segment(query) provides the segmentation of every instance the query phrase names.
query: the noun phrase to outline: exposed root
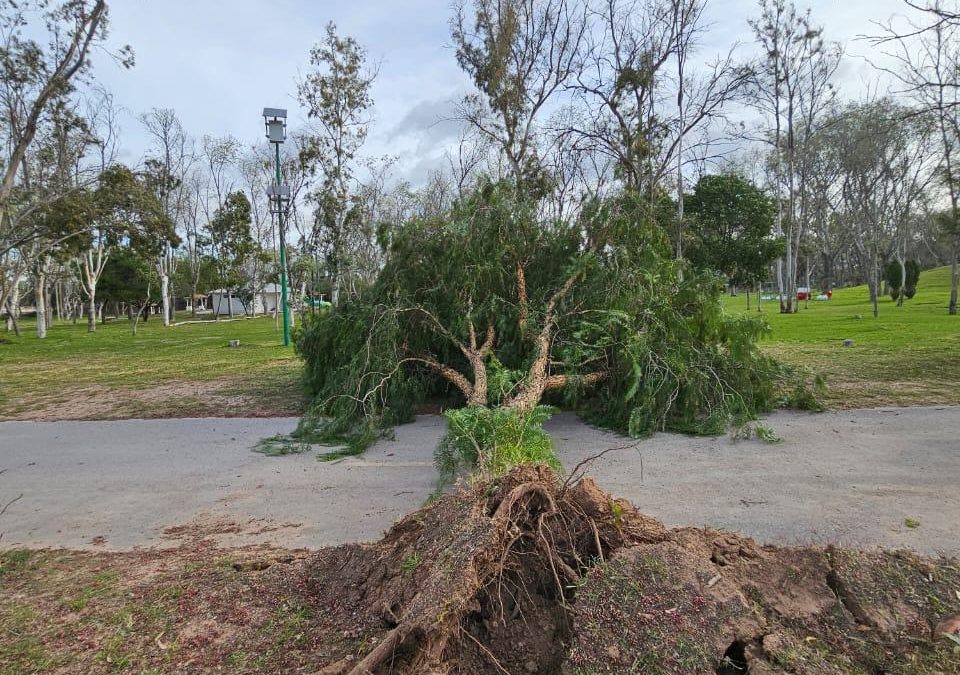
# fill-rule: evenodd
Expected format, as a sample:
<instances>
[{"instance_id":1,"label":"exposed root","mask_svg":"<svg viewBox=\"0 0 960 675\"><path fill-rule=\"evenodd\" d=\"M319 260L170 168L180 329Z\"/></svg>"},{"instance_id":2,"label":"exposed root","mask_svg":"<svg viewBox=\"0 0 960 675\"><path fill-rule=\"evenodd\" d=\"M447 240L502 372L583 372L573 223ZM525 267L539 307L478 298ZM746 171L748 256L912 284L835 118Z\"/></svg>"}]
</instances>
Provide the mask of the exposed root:
<instances>
[{"instance_id":1,"label":"exposed root","mask_svg":"<svg viewBox=\"0 0 960 675\"><path fill-rule=\"evenodd\" d=\"M835 566L829 553L815 549L772 549L731 533L688 529L669 532L658 522L639 513L627 502L610 498L588 477L562 486L548 468L524 466L491 483L476 484L398 522L379 544L346 546L319 554L313 586L320 602L356 626L343 634L356 639L355 658L338 661L327 673L362 675L393 673L566 673L583 672L742 673L782 673L779 663L796 657L812 667L791 672L841 673L824 655L855 638L868 647L875 646L836 622L837 597L858 622L875 626L879 615L898 631L912 630L909 602L887 602L894 610L854 604L857 575Z\"/></svg>"}]
</instances>

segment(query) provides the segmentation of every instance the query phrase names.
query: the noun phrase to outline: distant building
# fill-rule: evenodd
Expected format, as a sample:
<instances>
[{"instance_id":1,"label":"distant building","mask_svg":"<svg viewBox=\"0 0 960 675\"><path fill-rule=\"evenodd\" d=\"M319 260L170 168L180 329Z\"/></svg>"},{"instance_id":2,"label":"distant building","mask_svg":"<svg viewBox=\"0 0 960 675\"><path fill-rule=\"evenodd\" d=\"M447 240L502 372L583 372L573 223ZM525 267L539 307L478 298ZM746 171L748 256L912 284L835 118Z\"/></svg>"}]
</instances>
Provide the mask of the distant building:
<instances>
[{"instance_id":1,"label":"distant building","mask_svg":"<svg viewBox=\"0 0 960 675\"><path fill-rule=\"evenodd\" d=\"M238 293L221 289L214 290L208 293L206 306L214 313L221 316L231 314L231 308L233 315L248 315L271 314L276 312L281 303L281 286L277 284L267 284L251 298L249 294L242 291ZM288 287L288 298L290 292Z\"/></svg>"}]
</instances>

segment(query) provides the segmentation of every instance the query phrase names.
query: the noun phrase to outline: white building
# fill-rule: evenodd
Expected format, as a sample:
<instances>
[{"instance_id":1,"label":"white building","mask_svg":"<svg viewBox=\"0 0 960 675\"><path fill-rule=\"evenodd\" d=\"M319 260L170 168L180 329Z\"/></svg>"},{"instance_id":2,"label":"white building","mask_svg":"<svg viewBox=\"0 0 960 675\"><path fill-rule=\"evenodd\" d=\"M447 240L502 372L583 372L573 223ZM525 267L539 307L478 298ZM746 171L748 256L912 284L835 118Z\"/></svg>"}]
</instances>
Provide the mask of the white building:
<instances>
[{"instance_id":1,"label":"white building","mask_svg":"<svg viewBox=\"0 0 960 675\"><path fill-rule=\"evenodd\" d=\"M208 309L218 316L231 315L231 307L233 316L269 314L275 313L280 305L281 295L281 286L277 284L266 284L261 291L254 295L253 300L246 303L235 293L220 289L212 291L208 294ZM290 292L288 287L288 299Z\"/></svg>"}]
</instances>

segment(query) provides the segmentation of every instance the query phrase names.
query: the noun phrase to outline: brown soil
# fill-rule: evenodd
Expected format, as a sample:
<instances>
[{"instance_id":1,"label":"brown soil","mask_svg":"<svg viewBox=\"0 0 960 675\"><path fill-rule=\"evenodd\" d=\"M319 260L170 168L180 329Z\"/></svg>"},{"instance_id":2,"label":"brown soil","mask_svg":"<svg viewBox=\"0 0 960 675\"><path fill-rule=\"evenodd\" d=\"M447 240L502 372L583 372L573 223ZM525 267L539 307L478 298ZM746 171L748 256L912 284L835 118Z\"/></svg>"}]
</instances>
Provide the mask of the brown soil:
<instances>
[{"instance_id":1,"label":"brown soil","mask_svg":"<svg viewBox=\"0 0 960 675\"><path fill-rule=\"evenodd\" d=\"M302 396L280 397L240 393L245 387L233 379L203 381L176 381L140 387L67 387L53 395L44 397L36 396L0 417L5 420L51 421L72 420L101 420L143 418L195 417L270 417L299 415L303 413Z\"/></svg>"},{"instance_id":2,"label":"brown soil","mask_svg":"<svg viewBox=\"0 0 960 675\"><path fill-rule=\"evenodd\" d=\"M863 553L838 549L761 547L735 534L699 529L668 530L623 501L611 499L589 479L562 486L545 467L523 467L494 482L474 484L400 520L378 543L346 545L313 553L262 548L219 550L201 532L188 536L180 550L125 553L7 552L0 555L0 672L219 672L386 673L627 673L666 674L960 673L960 654L934 628L953 631L960 608L960 563L897 553Z\"/></svg>"}]
</instances>

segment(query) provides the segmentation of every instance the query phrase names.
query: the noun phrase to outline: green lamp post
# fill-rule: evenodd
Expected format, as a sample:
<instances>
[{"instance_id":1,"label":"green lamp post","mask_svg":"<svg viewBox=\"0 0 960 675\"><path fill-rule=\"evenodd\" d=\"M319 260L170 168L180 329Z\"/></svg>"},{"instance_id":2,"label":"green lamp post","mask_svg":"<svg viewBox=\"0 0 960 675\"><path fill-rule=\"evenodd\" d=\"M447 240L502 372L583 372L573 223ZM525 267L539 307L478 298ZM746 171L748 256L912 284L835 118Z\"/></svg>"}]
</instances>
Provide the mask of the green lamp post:
<instances>
[{"instance_id":1,"label":"green lamp post","mask_svg":"<svg viewBox=\"0 0 960 675\"><path fill-rule=\"evenodd\" d=\"M290 204L290 188L282 183L280 151L280 147L286 138L286 124L287 110L277 108L263 108L263 114L267 139L275 147L275 183L268 188L272 212L277 214L278 220L281 276L281 297L283 332L283 346L290 346L290 334L285 236L285 220Z\"/></svg>"}]
</instances>

